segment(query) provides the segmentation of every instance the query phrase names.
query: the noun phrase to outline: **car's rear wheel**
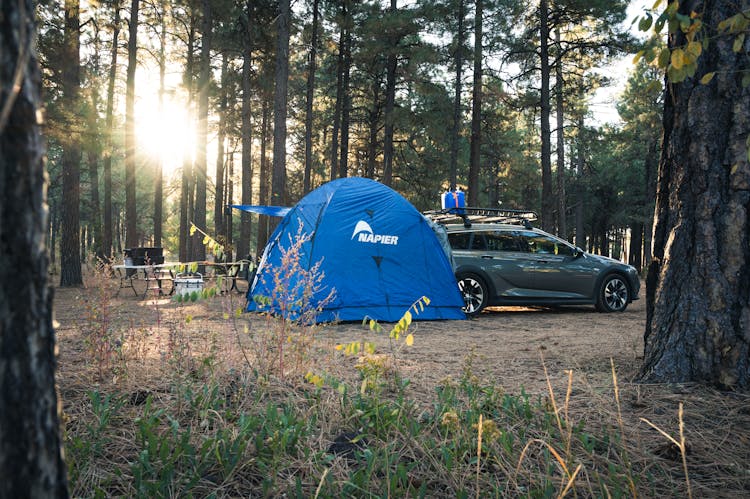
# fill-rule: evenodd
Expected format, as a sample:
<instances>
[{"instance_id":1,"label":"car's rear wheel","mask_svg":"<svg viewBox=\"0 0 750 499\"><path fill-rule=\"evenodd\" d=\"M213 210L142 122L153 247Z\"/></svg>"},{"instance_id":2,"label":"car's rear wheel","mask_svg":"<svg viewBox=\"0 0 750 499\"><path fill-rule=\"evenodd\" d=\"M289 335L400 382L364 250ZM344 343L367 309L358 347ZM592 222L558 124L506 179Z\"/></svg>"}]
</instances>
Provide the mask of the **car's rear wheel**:
<instances>
[{"instance_id":1,"label":"car's rear wheel","mask_svg":"<svg viewBox=\"0 0 750 499\"><path fill-rule=\"evenodd\" d=\"M604 312L622 312L627 308L629 301L629 289L627 284L622 276L618 274L613 274L604 279L599 290L596 306L597 310Z\"/></svg>"},{"instance_id":2,"label":"car's rear wheel","mask_svg":"<svg viewBox=\"0 0 750 499\"><path fill-rule=\"evenodd\" d=\"M488 288L483 279L475 274L462 274L457 277L458 287L464 301L463 311L469 316L474 316L480 313L487 305L489 297Z\"/></svg>"}]
</instances>

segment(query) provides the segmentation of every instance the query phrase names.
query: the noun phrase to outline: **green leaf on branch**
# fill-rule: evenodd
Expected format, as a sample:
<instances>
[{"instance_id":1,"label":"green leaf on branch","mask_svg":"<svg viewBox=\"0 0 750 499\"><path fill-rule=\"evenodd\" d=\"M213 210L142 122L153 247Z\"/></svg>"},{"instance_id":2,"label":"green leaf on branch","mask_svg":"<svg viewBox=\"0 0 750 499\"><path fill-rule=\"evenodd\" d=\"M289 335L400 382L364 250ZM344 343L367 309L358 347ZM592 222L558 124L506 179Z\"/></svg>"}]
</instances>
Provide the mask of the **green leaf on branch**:
<instances>
[{"instance_id":1,"label":"green leaf on branch","mask_svg":"<svg viewBox=\"0 0 750 499\"><path fill-rule=\"evenodd\" d=\"M707 73L701 78L700 83L704 85L706 85L712 80L715 75L715 72L710 72L708 73Z\"/></svg>"},{"instance_id":2,"label":"green leaf on branch","mask_svg":"<svg viewBox=\"0 0 750 499\"><path fill-rule=\"evenodd\" d=\"M653 21L651 14L648 14L642 18L641 19L638 26L640 31L642 31L646 32L647 31L651 28Z\"/></svg>"}]
</instances>

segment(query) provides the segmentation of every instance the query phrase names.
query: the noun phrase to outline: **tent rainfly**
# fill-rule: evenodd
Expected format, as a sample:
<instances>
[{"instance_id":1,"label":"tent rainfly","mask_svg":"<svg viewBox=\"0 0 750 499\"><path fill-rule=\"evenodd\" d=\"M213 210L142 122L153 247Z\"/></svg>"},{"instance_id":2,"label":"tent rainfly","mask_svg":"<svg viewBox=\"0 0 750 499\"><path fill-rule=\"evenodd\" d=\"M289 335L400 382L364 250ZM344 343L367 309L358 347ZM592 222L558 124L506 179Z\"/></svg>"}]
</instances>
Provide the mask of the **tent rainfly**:
<instances>
[{"instance_id":1,"label":"tent rainfly","mask_svg":"<svg viewBox=\"0 0 750 499\"><path fill-rule=\"evenodd\" d=\"M300 315L300 303L315 308L313 322L357 321L367 318L394 323L422 296L429 298L429 305L414 316L414 320L464 319L463 303L449 260L429 221L398 193L386 186L370 179L350 177L331 181L308 194L286 213L267 244L248 295L248 311L268 311L294 318ZM288 251L300 233L304 235L298 259L299 273L309 272L317 265L322 278L311 296L303 298L297 275L279 277L283 254ZM264 207L248 206L233 206L241 210L269 213ZM333 298L325 302L332 290ZM281 287L278 279L285 279Z\"/></svg>"}]
</instances>

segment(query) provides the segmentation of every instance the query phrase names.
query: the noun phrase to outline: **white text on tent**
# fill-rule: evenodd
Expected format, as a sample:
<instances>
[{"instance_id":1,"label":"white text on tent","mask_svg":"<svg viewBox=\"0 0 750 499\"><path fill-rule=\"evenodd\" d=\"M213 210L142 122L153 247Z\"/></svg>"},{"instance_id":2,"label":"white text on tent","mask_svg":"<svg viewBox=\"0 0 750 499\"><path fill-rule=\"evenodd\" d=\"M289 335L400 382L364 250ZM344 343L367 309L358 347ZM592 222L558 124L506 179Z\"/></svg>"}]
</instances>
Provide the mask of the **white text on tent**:
<instances>
[{"instance_id":1,"label":"white text on tent","mask_svg":"<svg viewBox=\"0 0 750 499\"><path fill-rule=\"evenodd\" d=\"M394 245L398 245L398 236L390 235L377 235L372 233L362 232L358 234L358 242L365 242L377 244Z\"/></svg>"}]
</instances>

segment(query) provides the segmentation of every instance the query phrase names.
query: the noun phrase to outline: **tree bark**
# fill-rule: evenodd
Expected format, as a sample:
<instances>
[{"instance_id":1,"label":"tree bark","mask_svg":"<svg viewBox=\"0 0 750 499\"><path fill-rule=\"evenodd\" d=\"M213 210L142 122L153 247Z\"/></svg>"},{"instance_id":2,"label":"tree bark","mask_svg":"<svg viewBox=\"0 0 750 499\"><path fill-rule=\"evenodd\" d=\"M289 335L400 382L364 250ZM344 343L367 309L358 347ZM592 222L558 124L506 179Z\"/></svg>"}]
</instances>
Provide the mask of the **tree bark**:
<instances>
[{"instance_id":1,"label":"tree bark","mask_svg":"<svg viewBox=\"0 0 750 499\"><path fill-rule=\"evenodd\" d=\"M206 231L207 197L207 154L208 132L208 102L209 86L211 79L210 55L212 39L212 6L210 0L202 0L202 7L200 66L198 84L198 105L196 150L195 171L195 200L193 222L201 230ZM203 243L203 236L197 231L192 237L192 260L203 261L206 257L206 249Z\"/></svg>"},{"instance_id":2,"label":"tree bark","mask_svg":"<svg viewBox=\"0 0 750 499\"><path fill-rule=\"evenodd\" d=\"M566 205L565 180L565 161L564 138L564 87L562 61L561 55L558 55L555 67L556 77L556 115L557 131L556 129L557 145L556 161L557 167L557 209L558 213L557 234L567 240ZM559 27L555 27L555 38L558 54L562 51Z\"/></svg>"},{"instance_id":3,"label":"tree bark","mask_svg":"<svg viewBox=\"0 0 750 499\"><path fill-rule=\"evenodd\" d=\"M311 30L311 35L306 88L305 129L305 159L303 185L303 191L306 195L311 189L312 159L312 137L313 115L313 106L315 82L316 62L316 58L318 39L319 0L313 0L313 16Z\"/></svg>"},{"instance_id":4,"label":"tree bark","mask_svg":"<svg viewBox=\"0 0 750 499\"><path fill-rule=\"evenodd\" d=\"M586 241L584 217L584 200L585 196L584 175L584 150L583 146L584 122L584 117L582 113L578 118L578 149L576 161L576 196L577 198L575 212L575 222L576 226L575 237L576 246L583 249L586 248Z\"/></svg>"},{"instance_id":5,"label":"tree bark","mask_svg":"<svg viewBox=\"0 0 750 499\"><path fill-rule=\"evenodd\" d=\"M472 111L470 157L467 204L471 206L479 206L479 178L481 163L481 118L482 96L482 50L483 0L476 0L475 25L474 65Z\"/></svg>"},{"instance_id":6,"label":"tree bark","mask_svg":"<svg viewBox=\"0 0 750 499\"><path fill-rule=\"evenodd\" d=\"M163 221L163 160L160 154L156 162L156 179L154 191L154 211L153 215L154 237L154 247L162 247ZM159 55L158 59L159 67L159 99L158 104L160 113L163 112L163 105L165 89L166 58L167 14L168 2L165 0L161 0L160 5L161 29L159 35Z\"/></svg>"},{"instance_id":7,"label":"tree bark","mask_svg":"<svg viewBox=\"0 0 750 499\"><path fill-rule=\"evenodd\" d=\"M186 262L190 260L192 253L192 243L193 239L189 236L189 231L190 217L193 211L193 162L188 155L183 161L180 204L179 249L179 258L181 262ZM188 93L187 104L191 116L193 115L194 87L193 76L196 17L191 9L190 16L190 24L188 32L186 52L187 54L185 72L185 83Z\"/></svg>"},{"instance_id":8,"label":"tree bark","mask_svg":"<svg viewBox=\"0 0 750 499\"><path fill-rule=\"evenodd\" d=\"M338 174L339 134L343 104L343 72L345 53L345 35L348 0L341 0L341 23L339 35L339 50L336 67L337 74L336 95L330 153L331 162L330 180L336 179Z\"/></svg>"},{"instance_id":9,"label":"tree bark","mask_svg":"<svg viewBox=\"0 0 750 499\"><path fill-rule=\"evenodd\" d=\"M215 169L215 192L214 215L214 229L216 236L222 235L224 227L223 221L225 200L224 199L224 181L225 165L226 117L228 106L228 57L225 51L222 56L221 82L219 104L219 118L217 138L217 155Z\"/></svg>"},{"instance_id":10,"label":"tree bark","mask_svg":"<svg viewBox=\"0 0 750 499\"><path fill-rule=\"evenodd\" d=\"M113 0L114 11L113 16L113 28L109 74L108 79L105 125L105 135L103 149L104 154L103 161L103 191L104 196L103 209L103 223L102 250L105 256L111 260L113 256L113 244L112 195L112 177L111 173L113 150L112 137L114 132L113 125L114 96L117 71L118 45L120 28L120 0Z\"/></svg>"},{"instance_id":11,"label":"tree bark","mask_svg":"<svg viewBox=\"0 0 750 499\"><path fill-rule=\"evenodd\" d=\"M287 128L286 124L287 114L287 97L289 65L289 40L290 0L280 0L279 5L279 14L277 18L277 44L274 97L274 131L272 184L271 193L271 205L286 206L285 190L286 186L286 148ZM278 221L275 217L271 222L272 229L276 226Z\"/></svg>"},{"instance_id":12,"label":"tree bark","mask_svg":"<svg viewBox=\"0 0 750 499\"><path fill-rule=\"evenodd\" d=\"M551 110L550 99L549 29L549 17L548 0L540 0L539 16L540 20L540 67L541 89L540 93L541 127L541 160L542 182L541 217L542 228L548 232L553 232L555 223L554 216L554 202L552 188L550 115Z\"/></svg>"},{"instance_id":13,"label":"tree bark","mask_svg":"<svg viewBox=\"0 0 750 499\"><path fill-rule=\"evenodd\" d=\"M248 0L246 7L247 20L243 51L242 84L242 126L241 139L242 143L241 166L241 203L245 205L252 205L252 178L253 174L252 163L252 89L251 85L252 69L252 57L254 46L253 32L254 28L253 9L253 0ZM238 257L243 258L249 255L252 224L252 214L243 211L240 215L240 229L239 240L237 244Z\"/></svg>"},{"instance_id":14,"label":"tree bark","mask_svg":"<svg viewBox=\"0 0 750 499\"><path fill-rule=\"evenodd\" d=\"M126 210L126 229L125 244L126 248L132 248L138 245L137 238L136 176L135 154L136 150L135 137L135 118L134 114L135 94L135 78L137 63L137 39L139 0L131 0L131 10L129 24L128 59L126 90L126 99L125 166Z\"/></svg>"},{"instance_id":15,"label":"tree bark","mask_svg":"<svg viewBox=\"0 0 750 499\"><path fill-rule=\"evenodd\" d=\"M647 283L647 319L642 379L652 382L701 382L725 388L750 389L750 225L748 214L750 207L750 166L746 142L749 127L750 89L741 86L749 42L737 54L732 50L733 36L714 37L698 60L695 77L667 85L664 113L664 142L659 167L654 238L654 254ZM680 3L678 13L688 16L694 11L703 13L703 24L712 32L719 22L750 7L748 0L737 3L729 0L688 0ZM669 48L683 46L687 41L680 31L669 39ZM699 79L709 71L717 71L708 85L699 84Z\"/></svg>"},{"instance_id":16,"label":"tree bark","mask_svg":"<svg viewBox=\"0 0 750 499\"><path fill-rule=\"evenodd\" d=\"M269 168L267 154L267 144L270 133L269 129L270 115L270 105L268 96L263 95L261 127L260 175L259 182L259 205L267 205L269 200ZM256 251L257 256L261 255L268 240L269 234L269 216L260 214L258 222L258 233Z\"/></svg>"},{"instance_id":17,"label":"tree bark","mask_svg":"<svg viewBox=\"0 0 750 499\"><path fill-rule=\"evenodd\" d=\"M383 172L382 183L388 186L392 186L394 149L393 145L394 127L395 91L396 87L397 51L397 47L398 39L395 33L389 33L388 40L388 50L386 82L386 100L384 120L385 120L384 139ZM391 0L390 7L390 11L391 15L395 15L397 11L397 0Z\"/></svg>"},{"instance_id":18,"label":"tree bark","mask_svg":"<svg viewBox=\"0 0 750 499\"><path fill-rule=\"evenodd\" d=\"M47 283L48 259L46 244L47 219L44 151L40 120L42 103L40 95L41 79L33 43L36 38L34 20L34 3L29 0L0 3L0 104L0 184L0 253L4 262L0 267L0 408L0 467L3 477L0 481L0 497L68 497L65 465L61 455L60 407L55 388L55 336L52 324L52 291ZM75 34L78 28L76 15Z\"/></svg>"},{"instance_id":19,"label":"tree bark","mask_svg":"<svg viewBox=\"0 0 750 499\"><path fill-rule=\"evenodd\" d=\"M63 184L61 252L61 287L71 287L83 285L79 248L80 244L80 173L81 151L81 127L78 116L80 111L80 69L79 54L80 50L79 31L79 0L66 0L65 5L64 58L62 76L63 95L67 121L69 128L63 142L62 166Z\"/></svg>"},{"instance_id":20,"label":"tree bark","mask_svg":"<svg viewBox=\"0 0 750 499\"><path fill-rule=\"evenodd\" d=\"M350 124L351 104L350 76L351 70L351 44L352 16L348 9L345 21L345 34L343 46L342 91L341 137L340 148L339 169L338 178L344 178L348 176L349 133Z\"/></svg>"},{"instance_id":21,"label":"tree bark","mask_svg":"<svg viewBox=\"0 0 750 499\"><path fill-rule=\"evenodd\" d=\"M457 170L460 131L462 122L461 103L463 58L465 5L464 0L458 0L458 24L456 37L455 62L454 102L453 119L453 126L451 134L451 145L449 169L449 187L452 189L456 187L458 175Z\"/></svg>"}]
</instances>

